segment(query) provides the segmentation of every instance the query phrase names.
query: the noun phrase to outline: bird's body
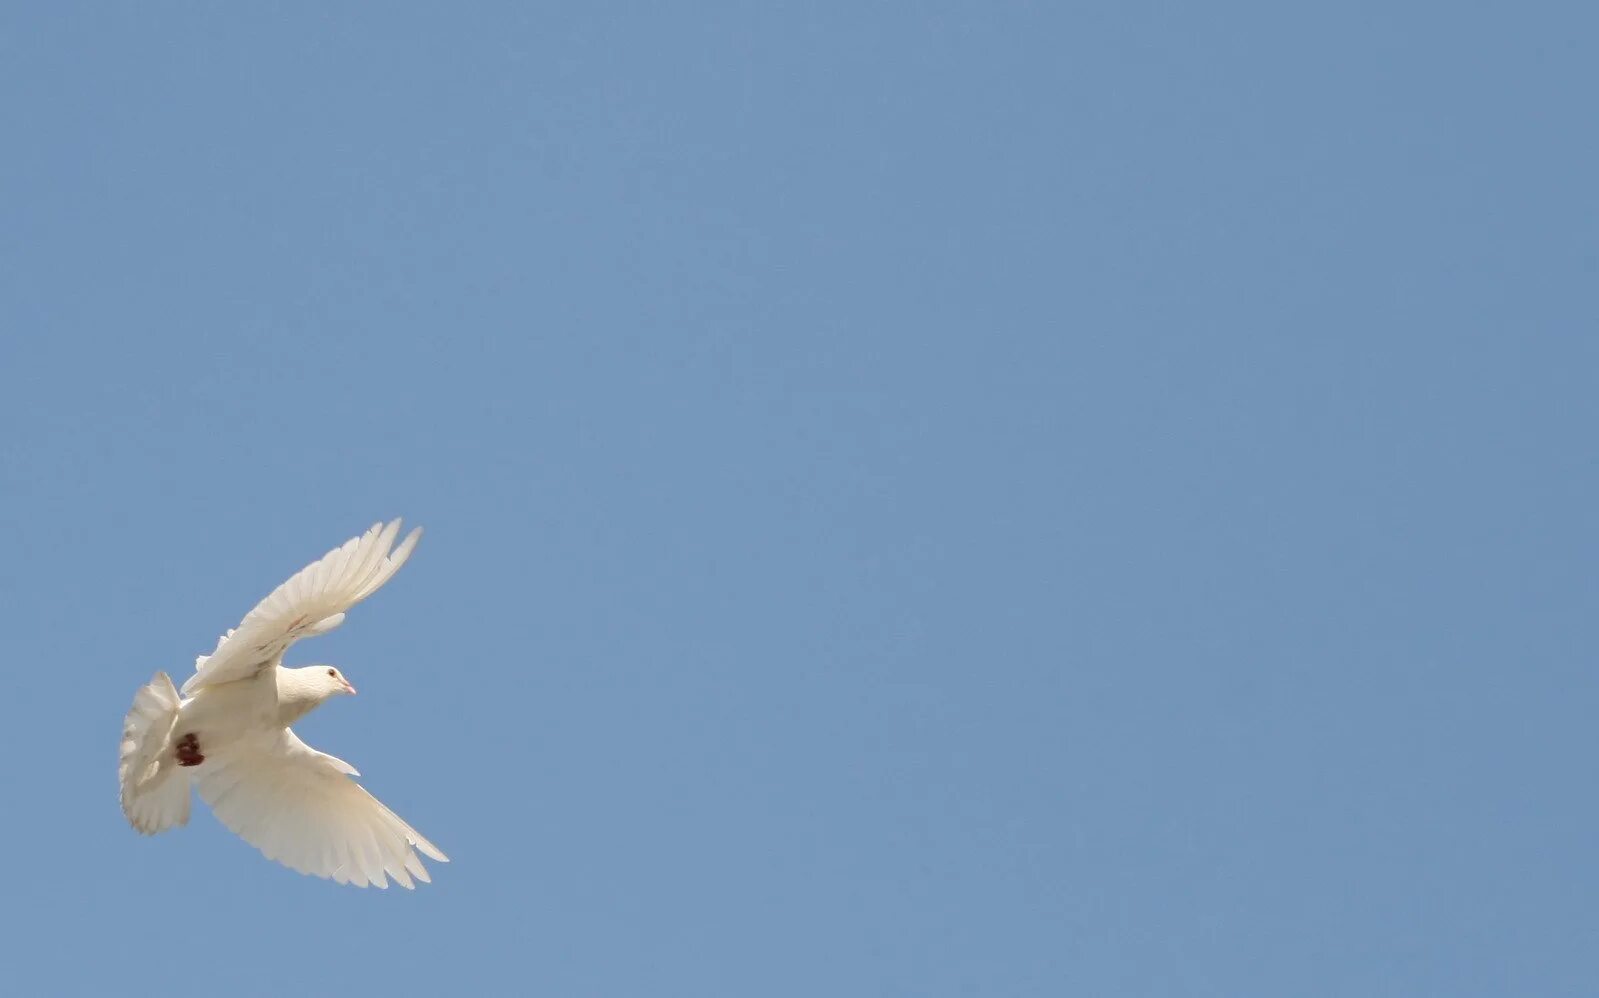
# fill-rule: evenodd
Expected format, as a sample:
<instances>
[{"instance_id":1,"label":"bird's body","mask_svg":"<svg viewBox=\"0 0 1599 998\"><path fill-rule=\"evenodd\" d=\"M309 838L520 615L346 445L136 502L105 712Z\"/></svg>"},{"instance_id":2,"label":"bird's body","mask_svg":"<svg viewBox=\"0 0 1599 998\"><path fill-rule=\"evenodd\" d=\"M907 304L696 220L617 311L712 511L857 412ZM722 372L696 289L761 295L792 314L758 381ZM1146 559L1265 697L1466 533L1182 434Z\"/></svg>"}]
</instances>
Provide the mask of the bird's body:
<instances>
[{"instance_id":1,"label":"bird's body","mask_svg":"<svg viewBox=\"0 0 1599 998\"><path fill-rule=\"evenodd\" d=\"M408 888L429 878L416 853L447 862L443 853L349 778L358 774L352 766L302 743L289 726L331 697L355 693L354 687L333 666L282 667L282 653L300 637L325 633L342 623L345 611L385 583L408 557L420 530L390 553L400 521L376 527L333 551L286 582L221 639L211 656L201 656L181 695L163 671L138 693L125 721L119 775L124 814L136 829L150 835L187 823L192 786L223 822L269 857L299 871L361 886L386 887L390 877Z\"/></svg>"},{"instance_id":2,"label":"bird's body","mask_svg":"<svg viewBox=\"0 0 1599 998\"><path fill-rule=\"evenodd\" d=\"M191 737L214 757L233 748L239 743L268 737L270 732L293 722L281 720L284 713L279 694L278 673L287 671L279 664L249 677L221 685L203 688L182 702L174 731L175 735ZM202 762L191 775L197 777L207 770Z\"/></svg>"}]
</instances>

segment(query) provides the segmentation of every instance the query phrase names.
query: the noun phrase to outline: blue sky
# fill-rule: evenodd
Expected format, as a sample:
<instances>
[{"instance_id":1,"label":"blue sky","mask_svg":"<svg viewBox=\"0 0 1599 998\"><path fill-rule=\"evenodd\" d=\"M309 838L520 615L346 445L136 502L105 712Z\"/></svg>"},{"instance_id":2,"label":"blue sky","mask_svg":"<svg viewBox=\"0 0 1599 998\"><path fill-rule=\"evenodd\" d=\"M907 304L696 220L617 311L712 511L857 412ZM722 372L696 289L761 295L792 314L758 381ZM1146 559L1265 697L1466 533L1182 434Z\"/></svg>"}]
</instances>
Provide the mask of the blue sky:
<instances>
[{"instance_id":1,"label":"blue sky","mask_svg":"<svg viewBox=\"0 0 1599 998\"><path fill-rule=\"evenodd\" d=\"M0 907L9 981L29 993L170 993L173 980L219 982L231 993L530 993L569 996L1590 995L1599 979L1595 803L1596 232L1593 15L1584 4L483 5L27 5L0 12L0 427L0 653L8 668L6 890ZM362 690L300 726L455 859L415 894L344 889L270 865L200 809L186 830L149 840L126 828L115 801L116 738L133 690L158 668L178 676L272 586L373 521L399 515L428 529L414 560L336 634L295 648L290 663L335 662Z\"/></svg>"}]
</instances>

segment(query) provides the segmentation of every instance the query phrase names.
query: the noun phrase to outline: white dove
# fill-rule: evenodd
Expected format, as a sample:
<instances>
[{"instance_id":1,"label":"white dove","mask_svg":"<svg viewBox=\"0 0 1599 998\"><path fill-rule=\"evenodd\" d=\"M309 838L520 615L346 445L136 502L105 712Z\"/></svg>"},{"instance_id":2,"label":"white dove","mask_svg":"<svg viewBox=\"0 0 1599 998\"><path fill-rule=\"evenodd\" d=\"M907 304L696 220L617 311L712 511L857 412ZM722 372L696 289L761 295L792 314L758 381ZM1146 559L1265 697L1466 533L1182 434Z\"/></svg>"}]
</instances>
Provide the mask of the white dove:
<instances>
[{"instance_id":1,"label":"white dove","mask_svg":"<svg viewBox=\"0 0 1599 998\"><path fill-rule=\"evenodd\" d=\"M431 879L416 853L448 863L441 851L349 777L360 775L349 764L306 745L288 726L331 697L356 692L338 669L325 665L284 669L281 656L298 638L327 633L342 623L346 611L381 587L406 561L422 533L417 527L394 549L400 519L349 540L278 587L220 640L213 654L196 658L196 671L179 693L163 671L138 692L124 723L119 770L122 810L139 832L153 835L188 822L192 784L222 822L268 857L297 871L361 887L387 887L390 876L407 889Z\"/></svg>"}]
</instances>

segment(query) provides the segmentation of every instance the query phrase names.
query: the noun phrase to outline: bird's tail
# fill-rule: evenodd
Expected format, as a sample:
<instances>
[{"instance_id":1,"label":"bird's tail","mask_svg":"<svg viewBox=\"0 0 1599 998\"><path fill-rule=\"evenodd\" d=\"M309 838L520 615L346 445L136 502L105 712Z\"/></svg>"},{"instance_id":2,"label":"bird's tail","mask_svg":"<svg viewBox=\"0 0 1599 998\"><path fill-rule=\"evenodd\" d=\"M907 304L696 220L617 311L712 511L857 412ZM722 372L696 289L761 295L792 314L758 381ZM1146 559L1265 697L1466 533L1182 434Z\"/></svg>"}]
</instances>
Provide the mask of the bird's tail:
<instances>
[{"instance_id":1,"label":"bird's tail","mask_svg":"<svg viewBox=\"0 0 1599 998\"><path fill-rule=\"evenodd\" d=\"M149 684L139 690L125 719L120 753L119 774L122 809L130 824L142 833L152 835L187 823L190 807L190 778L173 765L162 765L181 703L177 690L165 672L157 672Z\"/></svg>"}]
</instances>

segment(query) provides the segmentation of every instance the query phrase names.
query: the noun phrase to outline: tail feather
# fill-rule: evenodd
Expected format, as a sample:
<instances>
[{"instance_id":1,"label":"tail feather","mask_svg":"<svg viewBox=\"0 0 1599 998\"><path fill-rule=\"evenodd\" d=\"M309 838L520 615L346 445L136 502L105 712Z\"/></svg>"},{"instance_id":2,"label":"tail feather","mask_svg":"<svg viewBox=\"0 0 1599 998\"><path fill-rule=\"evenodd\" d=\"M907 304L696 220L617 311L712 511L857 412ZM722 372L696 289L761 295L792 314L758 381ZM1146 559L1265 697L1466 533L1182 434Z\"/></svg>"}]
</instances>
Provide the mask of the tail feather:
<instances>
[{"instance_id":1,"label":"tail feather","mask_svg":"<svg viewBox=\"0 0 1599 998\"><path fill-rule=\"evenodd\" d=\"M153 834L186 824L190 808L190 779L173 765L162 765L181 703L177 690L165 672L157 672L150 683L139 690L125 719L119 765L119 777L122 809L129 822L142 833Z\"/></svg>"}]
</instances>

